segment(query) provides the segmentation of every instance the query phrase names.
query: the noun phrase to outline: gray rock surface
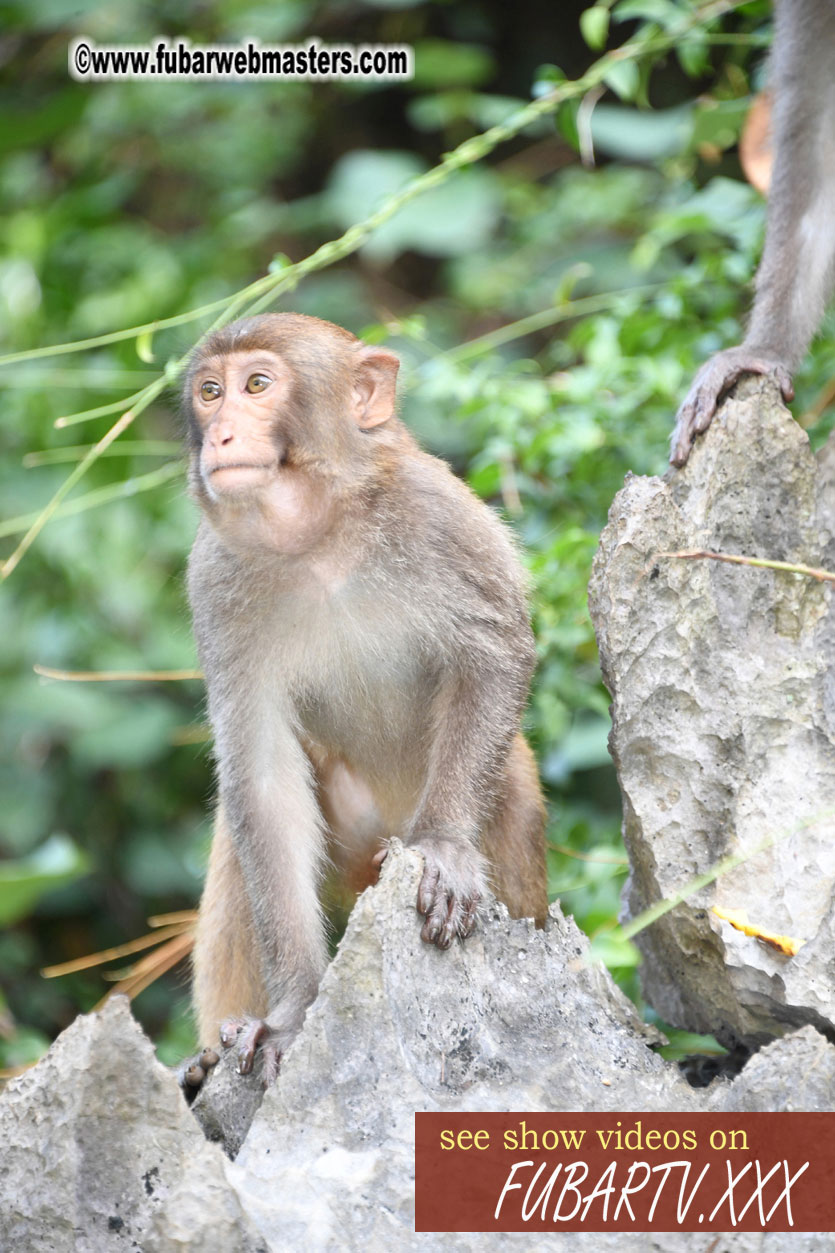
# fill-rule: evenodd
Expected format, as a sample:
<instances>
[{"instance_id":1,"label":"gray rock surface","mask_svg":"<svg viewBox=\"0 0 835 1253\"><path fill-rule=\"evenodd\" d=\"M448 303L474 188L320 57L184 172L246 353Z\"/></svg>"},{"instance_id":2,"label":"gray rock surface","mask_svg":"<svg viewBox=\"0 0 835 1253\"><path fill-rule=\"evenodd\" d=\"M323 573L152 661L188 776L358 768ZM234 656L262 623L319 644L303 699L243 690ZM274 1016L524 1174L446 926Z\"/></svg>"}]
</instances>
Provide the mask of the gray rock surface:
<instances>
[{"instance_id":1,"label":"gray rock surface","mask_svg":"<svg viewBox=\"0 0 835 1253\"><path fill-rule=\"evenodd\" d=\"M730 854L748 858L639 935L645 993L666 1022L757 1044L807 1022L835 1033L835 637L830 586L805 577L702 560L658 558L660 552L705 549L821 566L835 562L835 455L828 447L817 461L804 434L780 403L770 382L749 380L698 442L686 468L661 478L629 478L613 504L594 567L589 596L606 682L613 697L612 749L624 802L624 833L632 866L624 903L630 917L677 890ZM750 923L806 941L796 957L787 957L712 915L710 907L747 912Z\"/></svg>"},{"instance_id":2,"label":"gray rock surface","mask_svg":"<svg viewBox=\"0 0 835 1253\"><path fill-rule=\"evenodd\" d=\"M717 1081L706 1094L706 1108L715 1112L766 1112L835 1111L835 1048L813 1027L807 1026L764 1047L750 1059L743 1070L732 1082Z\"/></svg>"},{"instance_id":3,"label":"gray rock surface","mask_svg":"<svg viewBox=\"0 0 835 1253\"><path fill-rule=\"evenodd\" d=\"M442 954L420 942L413 904L421 865L413 855L396 847L385 863L381 884L361 897L300 1038L286 1058L276 1087L269 1091L229 1176L270 1249L364 1250L417 1249L488 1253L514 1246L537 1253L564 1247L583 1253L610 1249L625 1253L702 1253L711 1241L696 1234L414 1234L413 1229L413 1113L419 1110L713 1110L802 1108L832 1108L835 1101L835 1049L812 1028L774 1044L760 1055L750 1083L722 1081L699 1093L685 1085L677 1070L650 1051L634 1012L604 970L584 963L587 940L554 906L548 929L539 932L495 905L480 930L463 945ZM722 1237L711 1253L789 1253L833 1248L832 1237L812 1235L735 1235Z\"/></svg>"},{"instance_id":4,"label":"gray rock surface","mask_svg":"<svg viewBox=\"0 0 835 1253\"><path fill-rule=\"evenodd\" d=\"M789 1107L788 1101L832 1106L835 1048L810 1028L770 1046L736 1079L697 1093L648 1047L643 1028L605 971L584 962L588 942L555 906L545 931L509 918L502 906L491 906L478 932L445 954L420 942L414 902L420 866L417 856L395 846L385 865L381 883L361 897L301 1035L288 1053L234 1164L203 1138L171 1075L159 1062L122 1001L79 1020L62 1035L44 1060L0 1096L0 1249L108 1252L127 1249L151 1253L309 1253L382 1253L411 1249L487 1253L514 1247L538 1253L559 1249L645 1253L811 1253L833 1248L831 1236L733 1234L714 1243L700 1234L414 1234L413 1118L415 1110L722 1110ZM218 1096L215 1110L221 1118L226 1097Z\"/></svg>"},{"instance_id":5,"label":"gray rock surface","mask_svg":"<svg viewBox=\"0 0 835 1253\"><path fill-rule=\"evenodd\" d=\"M99 1013L79 1017L59 1038L41 1063L8 1085L0 1101L0 1249L32 1253L102 1253L124 1249L146 1253L185 1247L221 1253L262 1248L224 1176L225 1159L220 1149L207 1143L186 1105L173 1075L157 1061L151 1044L132 1017L126 997L114 997ZM195 1242L180 1246L166 1237L173 1219L175 1228L184 1212L183 1184L190 1196L190 1229Z\"/></svg>"},{"instance_id":6,"label":"gray rock surface","mask_svg":"<svg viewBox=\"0 0 835 1253\"><path fill-rule=\"evenodd\" d=\"M272 1245L295 1248L312 1239L316 1247L337 1250L350 1232L347 1248L386 1248L413 1225L414 1112L422 1110L697 1109L697 1097L678 1073L649 1049L633 1009L603 969L584 964L587 940L554 906L547 928L538 932L529 920L510 920L504 907L494 904L484 924L466 942L443 953L421 941L414 904L421 867L418 857L397 846L386 860L381 885L363 895L352 913L346 936L323 981L321 995L307 1015L304 1033L283 1062L279 1083L268 1092L232 1171L246 1208ZM444 1248L470 1248L473 1237L446 1236ZM281 1186L285 1200L278 1208L273 1199ZM484 1234L478 1247L495 1248Z\"/></svg>"},{"instance_id":7,"label":"gray rock surface","mask_svg":"<svg viewBox=\"0 0 835 1253\"><path fill-rule=\"evenodd\" d=\"M192 1112L202 1128L207 1140L221 1145L230 1159L235 1159L264 1096L263 1082L256 1066L251 1074L241 1077L237 1072L237 1056L233 1048L228 1050L219 1049L220 1058L209 1079L204 1083L191 1106Z\"/></svg>"}]
</instances>

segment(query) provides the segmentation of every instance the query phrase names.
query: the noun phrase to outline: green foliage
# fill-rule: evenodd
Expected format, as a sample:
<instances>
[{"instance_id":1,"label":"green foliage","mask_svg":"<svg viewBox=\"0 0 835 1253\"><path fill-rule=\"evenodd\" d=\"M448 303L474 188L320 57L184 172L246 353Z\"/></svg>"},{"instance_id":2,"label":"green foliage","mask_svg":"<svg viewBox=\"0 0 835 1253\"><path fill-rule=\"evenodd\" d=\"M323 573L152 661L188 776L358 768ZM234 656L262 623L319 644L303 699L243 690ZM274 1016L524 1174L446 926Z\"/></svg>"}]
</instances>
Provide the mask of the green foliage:
<instances>
[{"instance_id":1,"label":"green foliage","mask_svg":"<svg viewBox=\"0 0 835 1253\"><path fill-rule=\"evenodd\" d=\"M309 277L280 305L332 319L396 350L404 360L402 415L423 440L516 525L531 573L540 663L527 720L551 802L551 885L631 992L636 992L635 949L611 938L626 866L619 840L619 797L606 750L608 715L585 598L589 569L608 509L627 472L663 474L672 415L699 361L737 339L762 236L763 202L741 179L734 154L769 9L757 1L676 41L676 55L625 62L606 74L603 99L563 105L559 115L400 210L353 258ZM1 7L21 44L0 85L5 125L0 139L0 351L8 353L156 321L229 296L271 269L277 273L376 209L383 199L477 131L505 120L535 90L582 75L604 44L670 35L695 8L684 0L635 0L569 8L533 48L517 38L541 10L382 0L352 15L335 4L224 2L211 6L103 4L86 7L35 0ZM141 935L149 915L191 906L199 894L212 783L199 684L68 684L36 678L33 665L96 670L189 668L195 663L182 590L183 567L196 520L172 446L179 431L169 391L94 465L0 592L0 629L6 642L0 673L0 781L2 788L0 914L11 928L0 940L0 968L8 1009L0 1018L0 1058L15 1065L103 992L95 971L43 983L37 969ZM121 398L140 390L189 346L204 322L5 368L0 468L5 551L119 413ZM184 33L195 42L322 39L414 43L419 71L412 84L198 83L73 84L66 76L66 43L81 31L105 43ZM171 1059L189 1049L184 979L176 976L142 994L137 1007ZM797 377L798 414L814 407L835 367L832 336L823 337ZM66 432L54 419L104 407L111 411ZM551 56L566 69L536 69Z\"/></svg>"},{"instance_id":2,"label":"green foliage","mask_svg":"<svg viewBox=\"0 0 835 1253\"><path fill-rule=\"evenodd\" d=\"M44 896L56 888L72 882L86 872L90 865L89 859L67 836L53 835L29 856L0 863L0 926L8 926L29 914Z\"/></svg>"},{"instance_id":3,"label":"green foliage","mask_svg":"<svg viewBox=\"0 0 835 1253\"><path fill-rule=\"evenodd\" d=\"M659 1024L664 1034L668 1037L669 1043L658 1049L659 1054L669 1062L680 1062L692 1054L710 1055L720 1058L727 1054L727 1050L717 1043L714 1037L702 1035L668 1027L666 1024Z\"/></svg>"},{"instance_id":4,"label":"green foliage","mask_svg":"<svg viewBox=\"0 0 835 1253\"><path fill-rule=\"evenodd\" d=\"M500 189L496 177L487 170L477 168L461 172L448 182L407 205L373 234L363 248L363 254L377 262L389 262L408 249L432 256L456 256L487 245L495 230L500 211ZM340 232L368 216L389 196L396 193L410 180L429 168L419 158L404 152L355 150L338 160L328 184L325 212Z\"/></svg>"},{"instance_id":5,"label":"green foliage","mask_svg":"<svg viewBox=\"0 0 835 1253\"><path fill-rule=\"evenodd\" d=\"M606 6L596 5L584 11L580 16L580 26L583 36L590 48L599 49L604 47L608 34L610 17L609 10Z\"/></svg>"}]
</instances>

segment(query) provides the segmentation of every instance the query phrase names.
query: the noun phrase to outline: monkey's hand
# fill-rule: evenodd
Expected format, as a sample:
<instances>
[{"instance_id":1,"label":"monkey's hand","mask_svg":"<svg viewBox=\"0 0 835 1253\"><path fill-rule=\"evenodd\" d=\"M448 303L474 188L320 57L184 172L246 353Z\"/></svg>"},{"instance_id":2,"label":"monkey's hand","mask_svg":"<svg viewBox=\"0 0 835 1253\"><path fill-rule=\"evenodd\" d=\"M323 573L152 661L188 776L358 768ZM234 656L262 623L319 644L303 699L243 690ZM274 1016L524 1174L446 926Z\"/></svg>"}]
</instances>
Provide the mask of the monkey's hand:
<instances>
[{"instance_id":1,"label":"monkey's hand","mask_svg":"<svg viewBox=\"0 0 835 1253\"><path fill-rule=\"evenodd\" d=\"M207 1076L219 1060L219 1056L213 1048L204 1048L201 1053L185 1060L176 1067L176 1076L187 1102L191 1104L197 1095Z\"/></svg>"},{"instance_id":2,"label":"monkey's hand","mask_svg":"<svg viewBox=\"0 0 835 1253\"><path fill-rule=\"evenodd\" d=\"M297 1029L293 1031L272 1026L269 1020L248 1017L227 1019L221 1026L220 1039L224 1048L235 1048L237 1056L237 1069L239 1074L244 1075L252 1072L257 1053L261 1060L261 1073L265 1088L271 1086L278 1074L281 1057L297 1033Z\"/></svg>"},{"instance_id":3,"label":"monkey's hand","mask_svg":"<svg viewBox=\"0 0 835 1253\"><path fill-rule=\"evenodd\" d=\"M441 949L447 949L456 935L463 939L470 934L475 924L479 903L486 890L486 879L483 859L478 851L465 840L428 836L419 839L411 846L424 857L425 867L418 889L417 909L425 918L420 937L428 943L434 943Z\"/></svg>"},{"instance_id":4,"label":"monkey's hand","mask_svg":"<svg viewBox=\"0 0 835 1253\"><path fill-rule=\"evenodd\" d=\"M671 442L670 462L679 468L687 462L695 437L707 430L722 399L743 374L749 373L772 376L787 403L793 399L794 391L790 371L784 362L775 356L743 346L720 351L703 365L696 375L690 390L679 410Z\"/></svg>"}]
</instances>

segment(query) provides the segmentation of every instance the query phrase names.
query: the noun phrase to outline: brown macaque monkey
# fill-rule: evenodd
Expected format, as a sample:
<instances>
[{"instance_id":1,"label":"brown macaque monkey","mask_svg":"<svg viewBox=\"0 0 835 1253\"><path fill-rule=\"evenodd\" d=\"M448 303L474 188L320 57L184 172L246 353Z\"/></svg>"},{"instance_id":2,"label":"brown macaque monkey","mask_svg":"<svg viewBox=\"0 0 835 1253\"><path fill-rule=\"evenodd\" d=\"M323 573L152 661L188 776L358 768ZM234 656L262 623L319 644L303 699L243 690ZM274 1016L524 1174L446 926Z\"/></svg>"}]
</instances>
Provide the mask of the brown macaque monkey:
<instances>
[{"instance_id":1,"label":"brown macaque monkey","mask_svg":"<svg viewBox=\"0 0 835 1253\"><path fill-rule=\"evenodd\" d=\"M396 356L329 323L299 314L271 314L243 320L209 336L193 353L183 392L190 437L190 490L204 513L189 563L188 587L215 740L219 797L213 846L198 921L194 959L194 993L200 1039L236 1047L240 1072L248 1073L259 1050L267 1084L275 1077L281 1055L298 1031L327 962L326 932L317 890L328 855L355 887L373 881L387 838L396 835L422 854L425 863L417 898L423 939L443 949L473 929L480 900L489 886L515 916L543 918L547 911L544 854L544 808L533 756L518 728L535 659L522 571L511 537L496 516L439 460L422 452L395 414Z\"/></svg>"},{"instance_id":2,"label":"brown macaque monkey","mask_svg":"<svg viewBox=\"0 0 835 1253\"><path fill-rule=\"evenodd\" d=\"M773 374L787 403L793 398L792 372L802 359L821 319L835 281L835 4L832 0L778 0L771 72L774 103L772 121L775 160L770 189L765 247L756 280L756 295L745 339L741 345L718 353L699 370L678 415L671 448L671 463L680 466L686 463L695 437L707 429L723 396L744 373Z\"/></svg>"}]
</instances>

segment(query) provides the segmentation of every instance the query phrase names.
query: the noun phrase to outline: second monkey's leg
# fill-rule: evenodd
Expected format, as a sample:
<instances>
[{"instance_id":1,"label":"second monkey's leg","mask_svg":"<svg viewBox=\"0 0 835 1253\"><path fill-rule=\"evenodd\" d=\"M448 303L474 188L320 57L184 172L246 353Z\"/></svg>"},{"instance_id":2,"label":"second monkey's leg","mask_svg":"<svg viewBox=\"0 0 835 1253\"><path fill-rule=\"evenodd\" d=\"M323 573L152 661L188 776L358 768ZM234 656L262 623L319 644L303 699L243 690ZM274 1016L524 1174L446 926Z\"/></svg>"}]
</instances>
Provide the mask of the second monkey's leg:
<instances>
[{"instance_id":1,"label":"second monkey's leg","mask_svg":"<svg viewBox=\"0 0 835 1253\"><path fill-rule=\"evenodd\" d=\"M832 70L835 47L835 9L830 0L784 0L776 6L776 23L771 67L774 92L772 127L775 160L769 195L766 240L756 279L756 294L747 332L742 345L719 352L700 368L679 411L672 441L671 462L679 467L687 462L694 439L708 428L721 398L743 373L772 374L787 402L794 396L791 374L804 356L835 285L835 140L832 133L835 114L835 81Z\"/></svg>"}]
</instances>

